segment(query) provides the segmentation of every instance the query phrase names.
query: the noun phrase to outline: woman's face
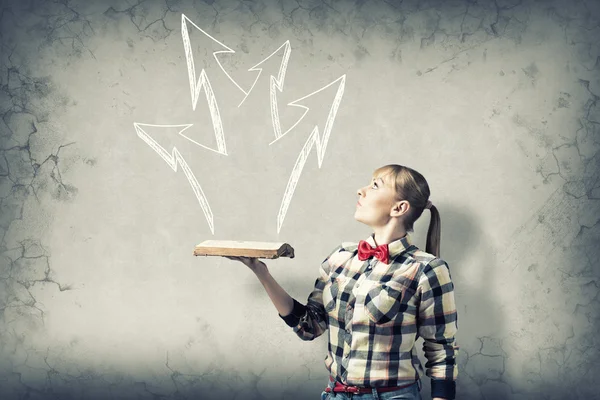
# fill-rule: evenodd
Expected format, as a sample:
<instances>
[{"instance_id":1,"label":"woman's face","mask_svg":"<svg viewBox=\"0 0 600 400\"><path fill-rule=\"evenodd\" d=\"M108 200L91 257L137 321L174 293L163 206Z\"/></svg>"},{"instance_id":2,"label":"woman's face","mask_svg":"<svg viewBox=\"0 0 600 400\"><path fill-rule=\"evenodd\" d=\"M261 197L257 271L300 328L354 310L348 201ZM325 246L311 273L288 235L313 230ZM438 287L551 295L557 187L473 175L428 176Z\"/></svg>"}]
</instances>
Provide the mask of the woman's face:
<instances>
[{"instance_id":1,"label":"woman's face","mask_svg":"<svg viewBox=\"0 0 600 400\"><path fill-rule=\"evenodd\" d=\"M387 224L391 217L390 214L394 205L397 201L394 186L392 180L392 175L387 174L374 177L368 185L358 189L358 200L356 205L355 218L356 220L372 227L382 226Z\"/></svg>"}]
</instances>

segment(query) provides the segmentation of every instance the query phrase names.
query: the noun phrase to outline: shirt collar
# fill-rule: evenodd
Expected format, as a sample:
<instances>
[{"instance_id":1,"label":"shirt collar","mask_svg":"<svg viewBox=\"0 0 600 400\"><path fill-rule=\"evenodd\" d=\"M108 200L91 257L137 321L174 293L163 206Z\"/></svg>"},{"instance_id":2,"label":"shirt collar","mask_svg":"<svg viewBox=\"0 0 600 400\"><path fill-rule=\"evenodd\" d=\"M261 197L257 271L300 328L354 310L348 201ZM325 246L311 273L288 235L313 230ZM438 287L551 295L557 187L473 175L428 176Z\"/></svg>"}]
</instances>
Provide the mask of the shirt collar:
<instances>
[{"instance_id":1,"label":"shirt collar","mask_svg":"<svg viewBox=\"0 0 600 400\"><path fill-rule=\"evenodd\" d=\"M412 244L412 242L409 234L407 233L405 236L392 242L388 243L388 250L390 259L394 257L407 250ZM372 247L376 247L374 236L373 232L366 240Z\"/></svg>"}]
</instances>

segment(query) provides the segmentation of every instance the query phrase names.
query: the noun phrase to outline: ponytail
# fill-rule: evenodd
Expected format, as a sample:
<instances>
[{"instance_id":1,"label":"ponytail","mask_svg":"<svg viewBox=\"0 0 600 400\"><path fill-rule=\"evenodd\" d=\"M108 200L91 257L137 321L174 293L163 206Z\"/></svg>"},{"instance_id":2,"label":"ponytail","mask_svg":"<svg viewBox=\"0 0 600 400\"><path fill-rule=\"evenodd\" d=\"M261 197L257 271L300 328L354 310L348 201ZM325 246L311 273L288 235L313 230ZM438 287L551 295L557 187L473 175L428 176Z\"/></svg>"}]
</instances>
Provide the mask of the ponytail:
<instances>
[{"instance_id":1,"label":"ponytail","mask_svg":"<svg viewBox=\"0 0 600 400\"><path fill-rule=\"evenodd\" d=\"M430 222L427 234L426 247L426 252L434 255L439 258L440 256L440 249L441 227L441 221L439 212L435 205L431 205L430 209L431 215Z\"/></svg>"}]
</instances>

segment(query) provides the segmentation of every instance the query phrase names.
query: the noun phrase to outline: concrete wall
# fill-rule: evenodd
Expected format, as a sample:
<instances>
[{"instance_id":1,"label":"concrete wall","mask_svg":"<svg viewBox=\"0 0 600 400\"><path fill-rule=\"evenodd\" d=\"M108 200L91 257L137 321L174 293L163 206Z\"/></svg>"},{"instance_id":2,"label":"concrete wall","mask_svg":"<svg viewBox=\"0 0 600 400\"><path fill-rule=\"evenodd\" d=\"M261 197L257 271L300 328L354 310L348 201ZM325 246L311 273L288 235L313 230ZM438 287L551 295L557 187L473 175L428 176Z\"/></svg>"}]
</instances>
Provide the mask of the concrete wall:
<instances>
[{"instance_id":1,"label":"concrete wall","mask_svg":"<svg viewBox=\"0 0 600 400\"><path fill-rule=\"evenodd\" d=\"M294 298L306 300L323 258L340 242L364 239L371 231L353 219L357 188L366 184L375 168L392 162L410 166L425 174L442 217L442 257L449 263L455 284L459 316L459 399L589 399L598 397L599 347L600 137L600 5L594 1L312 1L304 0L258 1L2 1L0 64L0 399L284 399L317 398L326 383L325 338L303 343L280 319L257 280L243 265L221 258L191 256L194 245L206 239L286 241L296 249L296 258L267 261L272 273ZM278 214L294 164L315 125L325 145L324 133L330 129L321 167L313 144L278 233ZM203 68L214 94L212 114L204 91L193 108L181 17L185 14L197 77ZM299 99L310 111L290 132L275 142L269 86L285 57L289 58L281 91L274 86L282 133L294 126L305 110L287 104ZM423 248L429 216L426 212L415 226L414 242ZM180 160L186 161L204 195L194 192ZM247 71L277 50L254 85L258 71ZM177 147L177 173L166 162ZM219 54L222 70L211 53L229 49L235 52ZM199 198L210 207L212 230ZM424 398L429 398L429 383L425 381ZM162 157L153 142L166 149Z\"/></svg>"}]
</instances>

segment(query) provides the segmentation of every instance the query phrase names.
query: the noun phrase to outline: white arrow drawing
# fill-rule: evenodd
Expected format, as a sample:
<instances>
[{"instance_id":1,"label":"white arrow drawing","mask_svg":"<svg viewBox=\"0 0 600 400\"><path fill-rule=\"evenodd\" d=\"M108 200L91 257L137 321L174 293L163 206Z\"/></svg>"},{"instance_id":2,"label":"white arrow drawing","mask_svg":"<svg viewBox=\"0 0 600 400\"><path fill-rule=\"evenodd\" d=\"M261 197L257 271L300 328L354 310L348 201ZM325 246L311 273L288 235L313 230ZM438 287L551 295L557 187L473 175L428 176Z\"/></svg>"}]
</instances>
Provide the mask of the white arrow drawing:
<instances>
[{"instance_id":1,"label":"white arrow drawing","mask_svg":"<svg viewBox=\"0 0 600 400\"><path fill-rule=\"evenodd\" d=\"M291 54L291 48L289 40L288 40L267 57L249 69L248 70L249 72L258 71L258 74L252 86L245 97L240 104L241 105L251 92L263 71L262 65L266 63L270 59L279 53L283 48L283 55L278 72L277 77L271 76L269 78L270 106L271 110L272 123L275 133L276 140L292 129L295 125L290 128L282 135L281 131L277 97L277 90L282 93L289 59Z\"/></svg>"},{"instance_id":2,"label":"white arrow drawing","mask_svg":"<svg viewBox=\"0 0 600 400\"><path fill-rule=\"evenodd\" d=\"M334 121L344 92L346 75L342 75L341 77L318 90L307 95L288 104L290 106L300 107L304 109L304 113L294 125L294 127L308 114L309 108L299 103L337 83L338 85L337 91L331 106L322 134L320 133L318 125L315 125L297 158L286 187L277 218L277 232L279 233L293 195L305 164L314 144L316 145L318 162L319 169L321 167L327 145L333 126ZM270 144L273 144L277 139Z\"/></svg>"},{"instance_id":3,"label":"white arrow drawing","mask_svg":"<svg viewBox=\"0 0 600 400\"><path fill-rule=\"evenodd\" d=\"M192 188L209 225L212 234L214 235L214 225L213 214L211 210L206 197L197 179L178 149L174 145L171 154L143 129L151 127L156 128L180 128L178 134L198 145L213 151L215 150L199 144L183 134L185 130L192 126L192 124L172 125L161 125L134 123L134 127L139 137L158 153L161 158L176 172L178 163L179 164Z\"/></svg>"},{"instance_id":4,"label":"white arrow drawing","mask_svg":"<svg viewBox=\"0 0 600 400\"><path fill-rule=\"evenodd\" d=\"M222 50L214 51L212 55L221 70L228 78L245 96L238 105L239 108L252 92L263 71L263 64L283 50L282 59L276 76L270 75L269 85L271 117L275 138L269 145L273 144L298 126L311 109L301 102L336 84L337 88L323 131L319 131L319 124L315 124L296 160L285 190L277 218L277 232L279 233L296 187L313 145L317 148L318 165L321 169L325 152L341 100L344 92L346 75L311 93L288 104L290 106L303 108L304 112L296 122L282 133L278 103L278 96L283 90L291 49L289 40L285 42L276 50L267 57L249 69L248 72L257 72L256 78L248 91L244 90L223 67L217 56L224 53L234 54L234 51L207 33L182 14L182 38L186 57L192 104L192 110L196 109L200 92L204 90L215 134L217 149L210 148L186 136L183 132L193 125L189 124L177 125L160 125L133 123L139 137L158 153L173 170L177 172L177 163L181 166L201 206L213 234L214 234L213 215L207 200L197 179L176 147L170 153L145 131L143 127L180 128L178 134L196 145L223 155L227 155L223 126L217 101L208 76L204 67L196 77L196 69L188 27L189 23L206 37L218 45Z\"/></svg>"},{"instance_id":5,"label":"white arrow drawing","mask_svg":"<svg viewBox=\"0 0 600 400\"><path fill-rule=\"evenodd\" d=\"M220 68L236 87L246 95L248 95L227 72L223 67L217 56L218 54L227 53L236 53L231 49L210 35L195 24L182 13L182 37L187 64L188 74L192 104L192 109L196 110L198 99L201 91L204 89L205 94L217 143L218 153L227 154L226 150L223 126L217 101L208 76L204 68L201 71L197 79L196 74L196 70L193 52L188 29L188 23L190 24L208 38L218 44L223 50L213 52L213 56Z\"/></svg>"},{"instance_id":6,"label":"white arrow drawing","mask_svg":"<svg viewBox=\"0 0 600 400\"><path fill-rule=\"evenodd\" d=\"M202 85L202 73L204 69L202 70L200 78L197 82L195 71L195 64L193 56L192 46L190 40L187 22L207 37L223 48L223 50L213 52L213 56L222 71L235 86L243 93L247 96L248 93L237 83L223 67L217 55L226 53L235 54L235 51L219 41L198 26L183 14L182 15L182 36L188 69L188 74L190 82L190 87L192 98L193 109L195 110L195 108L199 92ZM208 80L204 72L205 81L209 81Z\"/></svg>"}]
</instances>

